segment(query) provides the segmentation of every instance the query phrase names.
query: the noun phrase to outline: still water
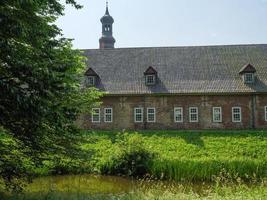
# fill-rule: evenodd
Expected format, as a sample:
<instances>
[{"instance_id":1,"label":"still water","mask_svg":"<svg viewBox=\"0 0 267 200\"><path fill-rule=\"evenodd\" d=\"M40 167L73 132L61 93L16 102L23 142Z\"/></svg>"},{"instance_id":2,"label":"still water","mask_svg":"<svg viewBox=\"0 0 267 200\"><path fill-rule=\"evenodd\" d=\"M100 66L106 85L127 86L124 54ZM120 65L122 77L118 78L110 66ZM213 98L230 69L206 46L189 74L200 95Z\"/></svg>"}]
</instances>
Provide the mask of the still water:
<instances>
[{"instance_id":1,"label":"still water","mask_svg":"<svg viewBox=\"0 0 267 200\"><path fill-rule=\"evenodd\" d=\"M212 185L200 183L198 184L180 184L170 181L161 181L143 180L139 180L127 178L111 176L87 175L69 175L67 176L61 176L43 177L35 179L32 184L27 187L26 192L31 193L47 193L51 192L70 193L96 194L124 194L136 191L144 191L152 189L162 190L163 191L167 189L173 191L190 191L195 192L201 194L208 190Z\"/></svg>"}]
</instances>

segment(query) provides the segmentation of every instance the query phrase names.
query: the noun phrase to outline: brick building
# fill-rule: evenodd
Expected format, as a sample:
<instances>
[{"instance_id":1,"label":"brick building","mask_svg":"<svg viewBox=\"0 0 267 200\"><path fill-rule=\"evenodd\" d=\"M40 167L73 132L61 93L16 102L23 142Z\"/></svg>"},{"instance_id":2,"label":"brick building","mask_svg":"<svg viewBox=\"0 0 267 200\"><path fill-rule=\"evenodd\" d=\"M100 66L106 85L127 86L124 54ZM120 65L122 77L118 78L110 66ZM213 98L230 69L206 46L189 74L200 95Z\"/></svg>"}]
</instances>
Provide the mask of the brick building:
<instances>
[{"instance_id":1,"label":"brick building","mask_svg":"<svg viewBox=\"0 0 267 200\"><path fill-rule=\"evenodd\" d=\"M102 36L99 41L100 49L84 50L84 54L88 57L88 69L85 74L85 86L98 88L105 93L100 108L94 108L91 115L83 116L83 127L90 129L104 129L108 130L115 129L234 129L267 128L267 45L198 46L192 47L114 48L115 40L112 33L113 19L110 15L107 7L105 15L101 18L102 28Z\"/></svg>"}]
</instances>

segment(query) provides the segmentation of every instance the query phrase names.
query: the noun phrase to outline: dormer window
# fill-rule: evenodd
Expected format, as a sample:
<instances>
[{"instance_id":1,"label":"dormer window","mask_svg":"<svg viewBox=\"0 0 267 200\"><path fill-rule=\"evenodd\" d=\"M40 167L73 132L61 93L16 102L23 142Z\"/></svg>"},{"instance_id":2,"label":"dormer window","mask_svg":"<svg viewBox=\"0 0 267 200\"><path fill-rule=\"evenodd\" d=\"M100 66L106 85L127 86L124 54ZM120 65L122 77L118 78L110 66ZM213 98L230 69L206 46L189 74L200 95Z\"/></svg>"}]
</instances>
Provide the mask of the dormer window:
<instances>
[{"instance_id":1,"label":"dormer window","mask_svg":"<svg viewBox=\"0 0 267 200\"><path fill-rule=\"evenodd\" d=\"M88 87L89 86L95 86L95 84L96 80L95 82L96 77L94 76L88 76L86 82Z\"/></svg>"},{"instance_id":2,"label":"dormer window","mask_svg":"<svg viewBox=\"0 0 267 200\"><path fill-rule=\"evenodd\" d=\"M245 84L246 83L253 83L254 81L254 74L252 73L245 73L243 76Z\"/></svg>"},{"instance_id":3,"label":"dormer window","mask_svg":"<svg viewBox=\"0 0 267 200\"><path fill-rule=\"evenodd\" d=\"M255 77L256 69L250 64L245 65L240 71L239 74L242 75L243 80L245 84L251 84L255 82Z\"/></svg>"},{"instance_id":4,"label":"dormer window","mask_svg":"<svg viewBox=\"0 0 267 200\"><path fill-rule=\"evenodd\" d=\"M146 75L146 85L154 85L155 83L155 78L156 80L155 75Z\"/></svg>"},{"instance_id":5,"label":"dormer window","mask_svg":"<svg viewBox=\"0 0 267 200\"><path fill-rule=\"evenodd\" d=\"M85 73L85 84L87 87L91 87L96 86L97 82L97 81L99 78L98 74L91 68L89 68Z\"/></svg>"},{"instance_id":6,"label":"dormer window","mask_svg":"<svg viewBox=\"0 0 267 200\"><path fill-rule=\"evenodd\" d=\"M157 72L154 68L150 66L144 73L145 77L145 83L147 86L151 86L156 84L157 80Z\"/></svg>"}]
</instances>

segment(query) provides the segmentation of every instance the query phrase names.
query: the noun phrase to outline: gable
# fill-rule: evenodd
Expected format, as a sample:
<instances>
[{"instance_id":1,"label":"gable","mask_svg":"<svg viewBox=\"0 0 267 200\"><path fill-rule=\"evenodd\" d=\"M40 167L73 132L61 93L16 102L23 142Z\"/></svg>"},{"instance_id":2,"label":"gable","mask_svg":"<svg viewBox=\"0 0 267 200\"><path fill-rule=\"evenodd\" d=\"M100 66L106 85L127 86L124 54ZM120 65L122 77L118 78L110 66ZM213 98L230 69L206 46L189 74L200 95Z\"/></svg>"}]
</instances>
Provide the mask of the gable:
<instances>
[{"instance_id":1,"label":"gable","mask_svg":"<svg viewBox=\"0 0 267 200\"><path fill-rule=\"evenodd\" d=\"M89 68L85 73L86 76L98 76L96 72L91 68Z\"/></svg>"},{"instance_id":2,"label":"gable","mask_svg":"<svg viewBox=\"0 0 267 200\"><path fill-rule=\"evenodd\" d=\"M256 71L256 69L250 64L246 64L248 65L243 66L239 72L239 74L250 73L255 73Z\"/></svg>"},{"instance_id":3,"label":"gable","mask_svg":"<svg viewBox=\"0 0 267 200\"><path fill-rule=\"evenodd\" d=\"M147 67L149 68L144 72L144 75L157 75L157 71L151 66Z\"/></svg>"}]
</instances>

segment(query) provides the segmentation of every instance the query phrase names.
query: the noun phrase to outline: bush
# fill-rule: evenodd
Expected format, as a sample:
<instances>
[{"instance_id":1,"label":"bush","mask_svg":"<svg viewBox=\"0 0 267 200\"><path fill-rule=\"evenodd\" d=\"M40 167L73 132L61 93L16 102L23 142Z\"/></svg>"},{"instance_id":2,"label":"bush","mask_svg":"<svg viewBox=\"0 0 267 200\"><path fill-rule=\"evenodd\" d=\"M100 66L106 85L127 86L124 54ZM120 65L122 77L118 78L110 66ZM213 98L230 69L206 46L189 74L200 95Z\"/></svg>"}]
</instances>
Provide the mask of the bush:
<instances>
[{"instance_id":1,"label":"bush","mask_svg":"<svg viewBox=\"0 0 267 200\"><path fill-rule=\"evenodd\" d=\"M121 134L117 134L114 145L116 145L117 149L111 157L105 162L103 164L100 168L101 174L119 175L123 175L137 177L142 177L149 173L150 166L152 161L155 156L152 152L148 151L142 141L143 138L139 134L135 133L136 134L130 134L125 133Z\"/></svg>"},{"instance_id":2,"label":"bush","mask_svg":"<svg viewBox=\"0 0 267 200\"><path fill-rule=\"evenodd\" d=\"M7 130L0 126L0 189L3 184L5 189L16 192L20 192L23 188L28 181L29 183L33 172L33 165L32 161L28 158L27 154L27 148L20 143L13 137L11 135Z\"/></svg>"}]
</instances>

